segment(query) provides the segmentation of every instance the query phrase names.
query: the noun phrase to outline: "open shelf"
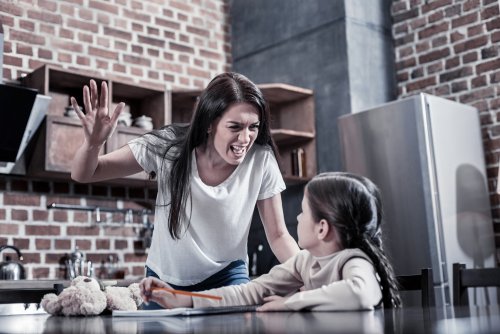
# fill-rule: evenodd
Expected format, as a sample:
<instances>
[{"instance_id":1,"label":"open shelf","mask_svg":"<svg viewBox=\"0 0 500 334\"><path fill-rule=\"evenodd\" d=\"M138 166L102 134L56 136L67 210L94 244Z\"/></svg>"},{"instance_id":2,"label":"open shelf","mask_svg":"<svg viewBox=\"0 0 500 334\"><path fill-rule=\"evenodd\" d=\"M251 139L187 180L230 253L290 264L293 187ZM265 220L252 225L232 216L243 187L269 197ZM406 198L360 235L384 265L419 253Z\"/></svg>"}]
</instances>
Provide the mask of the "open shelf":
<instances>
[{"instance_id":1,"label":"open shelf","mask_svg":"<svg viewBox=\"0 0 500 334\"><path fill-rule=\"evenodd\" d=\"M92 79L96 80L99 88L102 80L108 83L110 97L109 106L111 113L119 102L124 102L133 119L143 115L153 119L153 128L157 129L169 123L189 123L199 96L202 91L198 89L168 90L163 85L145 84L133 84L118 78L101 78L97 73L80 71L71 69L63 69L53 65L44 65L23 78L24 85L36 89L41 93L52 97L47 117L40 136L37 151L29 169L34 175L56 175L69 178L71 162L75 152L83 141L83 133L79 120L63 116L71 96L75 97L80 105L83 106L82 87ZM316 151L314 101L312 90L281 83L258 84L270 108L272 133L280 154L280 163L286 182L290 184L305 182L316 174ZM107 141L102 153L106 153L116 150L147 131L140 128L119 125L112 136ZM297 150L304 153L300 170L307 172L305 175L294 175L297 162L292 160ZM144 181L145 173L127 178L122 182L127 183L132 179Z\"/></svg>"}]
</instances>

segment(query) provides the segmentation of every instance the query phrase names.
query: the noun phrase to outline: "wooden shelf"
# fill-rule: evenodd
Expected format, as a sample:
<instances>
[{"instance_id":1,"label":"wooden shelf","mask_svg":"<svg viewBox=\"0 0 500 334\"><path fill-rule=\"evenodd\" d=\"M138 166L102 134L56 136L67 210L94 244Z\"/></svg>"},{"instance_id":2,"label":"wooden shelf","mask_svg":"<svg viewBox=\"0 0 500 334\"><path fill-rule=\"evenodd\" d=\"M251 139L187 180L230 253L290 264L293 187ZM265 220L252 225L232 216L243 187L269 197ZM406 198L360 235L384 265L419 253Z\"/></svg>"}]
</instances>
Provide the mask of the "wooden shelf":
<instances>
[{"instance_id":1,"label":"wooden shelf","mask_svg":"<svg viewBox=\"0 0 500 334\"><path fill-rule=\"evenodd\" d=\"M113 110L118 103L125 102L133 118L144 115L152 118L155 129L171 123L189 123L199 96L202 91L198 89L176 90L168 90L161 85L145 84L132 84L119 78L100 78L98 73L64 69L51 65L44 65L23 78L23 82L26 86L38 89L40 93L51 96L52 98L47 117L37 144L29 170L34 175L58 176L69 179L71 164L74 154L83 141L83 133L79 120L63 116L71 96L75 97L80 105L83 105L82 87L89 84L90 79L95 79L99 86L104 79L108 84L111 97L108 107ZM312 90L281 83L258 84L270 107L272 135L277 144L281 159L280 163L287 183L292 184L305 182L316 173L316 152L314 102ZM116 150L131 140L145 133L143 129L119 125L104 147L102 154ZM292 157L297 149L303 150L306 164L301 170L307 171L303 178L292 174ZM156 186L155 182L148 181L146 173L142 173L117 181L127 185L134 180ZM115 179L111 183L116 183Z\"/></svg>"},{"instance_id":2,"label":"wooden shelf","mask_svg":"<svg viewBox=\"0 0 500 334\"><path fill-rule=\"evenodd\" d=\"M310 177L302 177L290 175L286 176L284 176L285 183L289 185L305 184L306 183L312 178Z\"/></svg>"},{"instance_id":3,"label":"wooden shelf","mask_svg":"<svg viewBox=\"0 0 500 334\"><path fill-rule=\"evenodd\" d=\"M271 131L278 148L281 158L280 162L284 172L285 181L289 184L308 182L306 181L316 173L315 120L313 91L303 88L281 83L258 84L270 108L271 118ZM190 122L198 97L201 93L201 90L170 91L171 99L172 123L186 123ZM303 148L306 156L306 166L307 174L305 178L292 175L292 151L298 148Z\"/></svg>"},{"instance_id":4,"label":"wooden shelf","mask_svg":"<svg viewBox=\"0 0 500 334\"><path fill-rule=\"evenodd\" d=\"M259 84L258 85L270 106L271 118L271 132L279 150L281 161L281 166L284 172L284 179L287 184L295 184L307 182L317 171L316 155L315 126L314 99L312 90L281 83ZM306 171L306 175L302 176L293 175L292 160L294 156L293 152L299 148L303 149L305 156L305 165L301 169Z\"/></svg>"},{"instance_id":5,"label":"wooden shelf","mask_svg":"<svg viewBox=\"0 0 500 334\"><path fill-rule=\"evenodd\" d=\"M148 84L135 85L111 78L104 79L93 73L64 69L51 65L44 65L23 78L23 84L28 87L35 88L41 93L52 97L47 116L41 131L32 160L28 169L31 175L48 177L69 179L72 161L76 151L84 140L84 135L80 120L64 116L65 108L70 105L70 96L75 97L80 106L83 106L83 86L88 85L91 79L96 80L99 88L102 81L107 81L110 97L108 108L112 111L120 101L125 103L133 118L144 115L152 118L154 128L158 128L166 124L170 119L167 91L160 86ZM101 154L113 151L123 146L130 140L144 134L146 130L135 127L128 127L119 125L104 146ZM146 173L139 173L121 180L114 180L109 182L115 184L133 184L135 179L141 184L156 185L156 183L148 180Z\"/></svg>"},{"instance_id":6,"label":"wooden shelf","mask_svg":"<svg viewBox=\"0 0 500 334\"><path fill-rule=\"evenodd\" d=\"M39 131L39 134L28 170L29 174L36 176L51 177L62 177L61 173L69 174L74 154L84 140L84 133L79 121L68 117L52 115L48 114Z\"/></svg>"},{"instance_id":7,"label":"wooden shelf","mask_svg":"<svg viewBox=\"0 0 500 334\"><path fill-rule=\"evenodd\" d=\"M275 141L278 146L285 145L293 145L305 142L311 140L315 139L315 134L310 132L298 131L286 129L272 129L271 132Z\"/></svg>"},{"instance_id":8,"label":"wooden shelf","mask_svg":"<svg viewBox=\"0 0 500 334\"><path fill-rule=\"evenodd\" d=\"M287 103L307 98L313 95L313 91L308 89L298 87L286 84L280 83L273 83L269 84L259 84L258 86L261 90L265 96L268 103L281 103L279 104Z\"/></svg>"}]
</instances>

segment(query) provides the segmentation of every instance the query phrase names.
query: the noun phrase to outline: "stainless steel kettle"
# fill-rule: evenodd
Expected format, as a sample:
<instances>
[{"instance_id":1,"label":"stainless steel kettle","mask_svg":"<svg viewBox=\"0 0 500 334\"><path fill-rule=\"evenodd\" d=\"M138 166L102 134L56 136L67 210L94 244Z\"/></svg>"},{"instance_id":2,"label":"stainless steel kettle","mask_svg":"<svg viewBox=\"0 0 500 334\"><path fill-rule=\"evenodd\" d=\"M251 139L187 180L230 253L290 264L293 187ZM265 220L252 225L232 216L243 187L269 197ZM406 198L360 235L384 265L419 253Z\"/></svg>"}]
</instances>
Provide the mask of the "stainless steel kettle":
<instances>
[{"instance_id":1,"label":"stainless steel kettle","mask_svg":"<svg viewBox=\"0 0 500 334\"><path fill-rule=\"evenodd\" d=\"M0 280L16 280L25 279L25 270L22 264L16 261L12 261L10 257L6 255L6 261L0 263ZM18 248L14 246L5 245L0 247L0 252L8 248L12 249L16 251L20 261L24 260L23 259L22 255Z\"/></svg>"}]
</instances>

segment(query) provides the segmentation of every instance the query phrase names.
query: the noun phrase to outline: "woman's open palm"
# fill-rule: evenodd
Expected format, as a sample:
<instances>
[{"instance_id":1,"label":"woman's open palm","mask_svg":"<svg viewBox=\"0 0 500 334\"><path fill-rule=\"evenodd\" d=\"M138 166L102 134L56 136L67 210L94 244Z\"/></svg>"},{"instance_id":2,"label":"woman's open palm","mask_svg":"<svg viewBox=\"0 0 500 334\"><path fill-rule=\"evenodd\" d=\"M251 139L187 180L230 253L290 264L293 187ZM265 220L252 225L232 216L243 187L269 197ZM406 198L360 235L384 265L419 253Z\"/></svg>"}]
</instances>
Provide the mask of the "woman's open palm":
<instances>
[{"instance_id":1,"label":"woman's open palm","mask_svg":"<svg viewBox=\"0 0 500 334\"><path fill-rule=\"evenodd\" d=\"M91 146L102 146L111 135L116 127L118 118L124 107L124 103L119 103L111 115L109 115L108 100L108 89L107 84L104 80L101 85L101 91L99 96L99 94L96 82L94 80L90 80L90 88L85 85L83 89L83 101L85 109L85 114L81 111L75 98L71 96L71 103L81 121L87 143Z\"/></svg>"}]
</instances>

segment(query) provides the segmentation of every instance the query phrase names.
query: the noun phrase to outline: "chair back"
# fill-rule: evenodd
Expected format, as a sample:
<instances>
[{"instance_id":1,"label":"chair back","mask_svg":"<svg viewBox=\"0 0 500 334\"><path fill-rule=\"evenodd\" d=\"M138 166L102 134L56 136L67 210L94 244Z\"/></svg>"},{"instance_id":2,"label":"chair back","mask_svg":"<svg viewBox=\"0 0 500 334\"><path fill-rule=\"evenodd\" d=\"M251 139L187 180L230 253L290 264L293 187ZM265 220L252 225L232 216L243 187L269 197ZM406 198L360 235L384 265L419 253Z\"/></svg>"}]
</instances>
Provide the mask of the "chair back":
<instances>
[{"instance_id":1,"label":"chair back","mask_svg":"<svg viewBox=\"0 0 500 334\"><path fill-rule=\"evenodd\" d=\"M421 294L422 306L425 307L435 306L436 304L433 283L433 277L431 268L423 268L420 274L410 275L400 275L396 276L397 281L399 285L399 291L421 290Z\"/></svg>"},{"instance_id":2,"label":"chair back","mask_svg":"<svg viewBox=\"0 0 500 334\"><path fill-rule=\"evenodd\" d=\"M467 269L465 264L459 263L453 263L453 306L469 306L469 301L467 289L477 287L500 287L500 268L473 268Z\"/></svg>"}]
</instances>

